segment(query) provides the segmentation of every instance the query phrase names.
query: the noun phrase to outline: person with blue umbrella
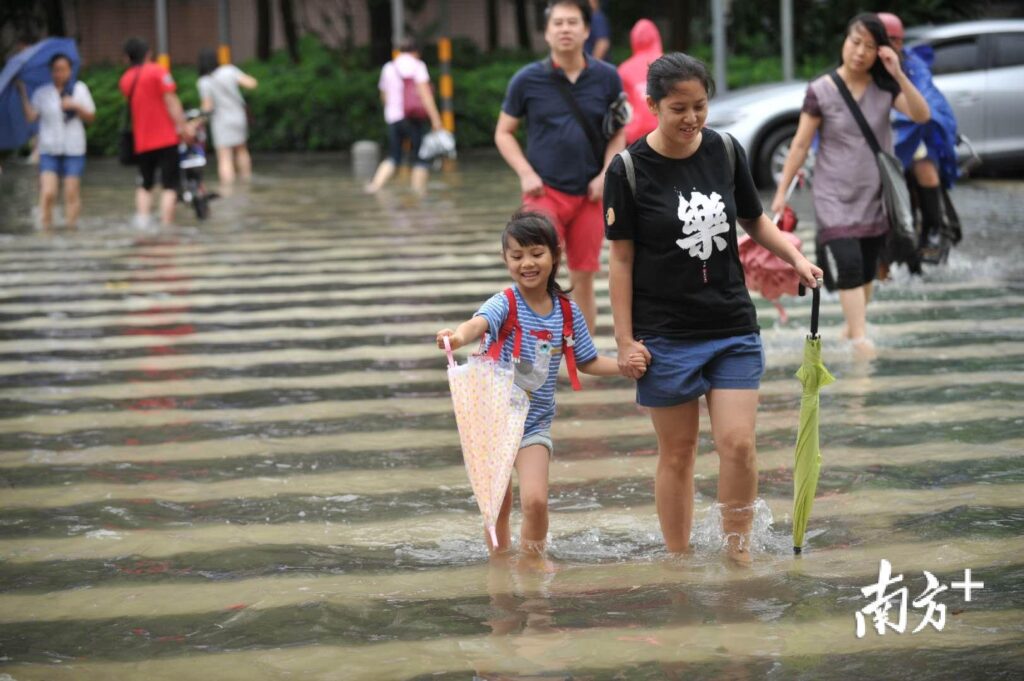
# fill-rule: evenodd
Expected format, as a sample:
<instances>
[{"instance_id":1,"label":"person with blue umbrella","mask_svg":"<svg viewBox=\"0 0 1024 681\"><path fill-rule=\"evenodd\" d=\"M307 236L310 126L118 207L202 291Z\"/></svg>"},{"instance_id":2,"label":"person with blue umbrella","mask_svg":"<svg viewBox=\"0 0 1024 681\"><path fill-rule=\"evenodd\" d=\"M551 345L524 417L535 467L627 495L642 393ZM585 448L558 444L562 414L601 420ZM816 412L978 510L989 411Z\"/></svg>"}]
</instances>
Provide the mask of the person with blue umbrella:
<instances>
[{"instance_id":1,"label":"person with blue umbrella","mask_svg":"<svg viewBox=\"0 0 1024 681\"><path fill-rule=\"evenodd\" d=\"M95 115L95 105L88 87L84 82L75 80L73 59L65 53L56 53L49 58L49 67L52 82L38 87L29 95L25 82L19 79L15 81L20 97L25 120L29 123L39 122L38 147L40 154L39 166L40 178L40 226L48 231L52 226L53 209L63 180L66 226L70 229L76 228L81 206L80 184L85 165L86 142L85 125L93 122Z\"/></svg>"}]
</instances>

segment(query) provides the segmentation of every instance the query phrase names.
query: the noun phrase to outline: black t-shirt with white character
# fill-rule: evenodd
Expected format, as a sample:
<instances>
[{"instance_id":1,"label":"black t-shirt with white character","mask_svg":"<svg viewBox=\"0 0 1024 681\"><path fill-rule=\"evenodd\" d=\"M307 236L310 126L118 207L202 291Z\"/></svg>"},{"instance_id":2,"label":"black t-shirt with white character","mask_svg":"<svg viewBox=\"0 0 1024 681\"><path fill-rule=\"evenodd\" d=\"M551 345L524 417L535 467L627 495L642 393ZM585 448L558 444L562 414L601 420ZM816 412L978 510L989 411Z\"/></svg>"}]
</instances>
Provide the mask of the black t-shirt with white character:
<instances>
[{"instance_id":1,"label":"black t-shirt with white character","mask_svg":"<svg viewBox=\"0 0 1024 681\"><path fill-rule=\"evenodd\" d=\"M748 293L738 253L735 219L757 219L763 211L742 147L734 141L736 156L734 183L729 178L729 160L720 134L704 127L701 145L691 157L675 160L656 153L642 137L628 147L636 174L636 200L632 196L621 157L615 156L606 173L604 196L606 237L610 240L633 240L635 248L633 271L633 332L638 339L657 336L678 339L713 339L759 332L755 309Z\"/></svg>"}]
</instances>

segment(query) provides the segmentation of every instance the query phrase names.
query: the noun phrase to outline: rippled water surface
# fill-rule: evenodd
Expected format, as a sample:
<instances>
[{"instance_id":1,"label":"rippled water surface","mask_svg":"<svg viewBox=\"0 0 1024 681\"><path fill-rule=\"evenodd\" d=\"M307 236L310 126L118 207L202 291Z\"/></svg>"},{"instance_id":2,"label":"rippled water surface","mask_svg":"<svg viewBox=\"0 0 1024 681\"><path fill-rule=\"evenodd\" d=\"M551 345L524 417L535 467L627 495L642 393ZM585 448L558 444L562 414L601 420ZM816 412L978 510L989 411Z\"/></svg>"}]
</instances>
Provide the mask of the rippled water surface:
<instances>
[{"instance_id":1,"label":"rippled water surface","mask_svg":"<svg viewBox=\"0 0 1024 681\"><path fill-rule=\"evenodd\" d=\"M793 453L800 389L796 380L809 308L805 300L785 300L792 321L782 325L773 306L756 299L769 361L758 420L760 482L752 569L734 569L723 563L716 511L717 458L705 424L697 466L698 510L692 556L665 555L654 509L655 439L625 380L591 379L580 394L561 386L551 479L550 563L487 562L477 509L464 474L441 355L431 344L435 329L461 321L506 281L496 235L516 204L517 181L492 155L466 158L455 172L434 176L427 199L417 201L401 184L375 197L363 196L341 157L261 157L253 185L215 203L213 220L150 233L129 228L132 177L111 162L90 161L81 229L44 235L31 228L34 175L15 162L0 179L0 677L19 679L824 679L1018 679L1024 677L1024 260L1024 182L975 180L955 190L967 237L946 266L913 280L901 272L880 287L869 315L880 358L859 363L840 340L841 313L835 296L823 297L824 359L838 379L821 397L824 465L804 556L794 560L790 543ZM870 603L860 589L876 583L881 559L889 560L914 599L926 588L926 570L947 586L970 573L983 589L942 591L944 626L914 633L927 608L909 606L906 630L857 637L855 613ZM613 349L606 279L598 282L600 349ZM809 243L813 221L808 196L797 196L800 236Z\"/></svg>"}]
</instances>

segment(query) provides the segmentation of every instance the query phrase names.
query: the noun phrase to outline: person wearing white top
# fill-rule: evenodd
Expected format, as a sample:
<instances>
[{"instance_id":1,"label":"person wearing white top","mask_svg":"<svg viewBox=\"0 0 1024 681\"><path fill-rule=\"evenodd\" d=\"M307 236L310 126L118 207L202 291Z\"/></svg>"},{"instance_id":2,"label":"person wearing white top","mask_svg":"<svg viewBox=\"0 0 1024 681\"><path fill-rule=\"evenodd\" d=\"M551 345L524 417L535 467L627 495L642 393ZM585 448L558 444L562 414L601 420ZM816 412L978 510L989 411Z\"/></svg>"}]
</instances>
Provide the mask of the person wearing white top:
<instances>
[{"instance_id":1,"label":"person wearing white top","mask_svg":"<svg viewBox=\"0 0 1024 681\"><path fill-rule=\"evenodd\" d=\"M430 164L419 159L418 152L425 130L425 124L428 119L433 130L441 130L443 126L430 86L430 78L425 63L419 58L417 47L411 39L406 39L400 47L400 54L383 66L378 85L384 109L384 116L388 129L389 153L387 158L379 165L373 178L364 188L367 193L375 193L391 179L401 161L404 142L409 140L412 171L411 183L414 191L422 195L425 190ZM407 96L420 100L414 105L405 101ZM412 88L405 88L408 82Z\"/></svg>"},{"instance_id":2,"label":"person wearing white top","mask_svg":"<svg viewBox=\"0 0 1024 681\"><path fill-rule=\"evenodd\" d=\"M80 181L85 165L86 141L84 125L92 122L95 117L95 106L88 87L82 81L72 82L72 65L69 57L57 53L50 62L53 84L38 87L29 98L23 81L17 83L25 117L30 123L39 120L38 148L40 153L40 224L45 229L51 229L53 208L63 179L66 227L76 228L81 206L80 193Z\"/></svg>"},{"instance_id":3,"label":"person wearing white top","mask_svg":"<svg viewBox=\"0 0 1024 681\"><path fill-rule=\"evenodd\" d=\"M218 65L216 53L209 49L205 49L200 52L198 63L200 77L197 82L203 113L210 113L213 142L217 154L219 179L222 187L232 184L236 175L245 181L251 177L251 158L246 145L248 134L248 125L245 101L239 88L256 89L258 81L232 64Z\"/></svg>"}]
</instances>

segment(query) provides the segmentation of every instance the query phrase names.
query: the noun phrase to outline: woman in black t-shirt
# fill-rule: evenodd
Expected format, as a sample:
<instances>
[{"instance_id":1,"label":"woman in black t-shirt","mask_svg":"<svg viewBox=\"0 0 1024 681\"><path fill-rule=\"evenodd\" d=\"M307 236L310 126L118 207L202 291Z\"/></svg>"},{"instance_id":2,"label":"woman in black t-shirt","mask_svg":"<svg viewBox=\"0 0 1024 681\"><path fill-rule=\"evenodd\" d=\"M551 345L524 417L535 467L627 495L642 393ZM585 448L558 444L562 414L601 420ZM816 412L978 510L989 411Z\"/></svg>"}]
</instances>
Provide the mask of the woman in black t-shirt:
<instances>
[{"instance_id":1,"label":"woman in black t-shirt","mask_svg":"<svg viewBox=\"0 0 1024 681\"><path fill-rule=\"evenodd\" d=\"M748 540L757 488L754 429L760 379L765 365L755 310L747 291L737 249L736 220L754 240L792 265L807 286L814 287L822 272L785 239L763 211L742 148L733 141L733 161L721 135L703 127L714 85L704 63L677 52L660 57L649 67L647 104L658 119L658 128L627 148L635 174L635 190L631 187L623 158L617 156L607 170L604 197L606 235L611 244L610 289L620 367L628 374L628 356L645 349L653 358L646 374L638 378L637 403L649 408L658 439L659 457L655 487L657 511L667 548L675 553L688 551L694 499L693 471L699 427L698 397L706 395L714 441L720 458L719 497L729 556L739 563L749 563Z\"/></svg>"}]
</instances>

